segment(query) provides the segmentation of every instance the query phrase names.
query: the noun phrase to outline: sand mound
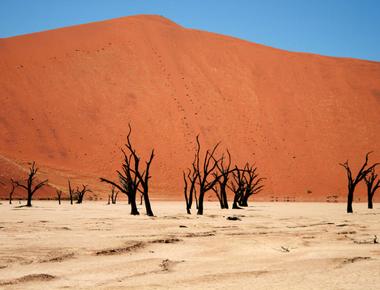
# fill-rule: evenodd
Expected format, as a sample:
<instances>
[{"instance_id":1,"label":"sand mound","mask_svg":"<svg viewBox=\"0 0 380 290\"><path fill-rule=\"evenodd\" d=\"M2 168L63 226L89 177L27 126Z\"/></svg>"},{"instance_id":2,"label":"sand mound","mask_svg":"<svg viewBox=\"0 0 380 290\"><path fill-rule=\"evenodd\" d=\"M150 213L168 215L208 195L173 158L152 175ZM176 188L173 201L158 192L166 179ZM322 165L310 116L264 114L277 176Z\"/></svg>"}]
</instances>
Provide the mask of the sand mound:
<instances>
[{"instance_id":1,"label":"sand mound","mask_svg":"<svg viewBox=\"0 0 380 290\"><path fill-rule=\"evenodd\" d=\"M40 282L49 281L54 279L57 277L47 274L30 274L17 279L1 282L0 281L0 286L14 285L16 284L32 282Z\"/></svg>"},{"instance_id":2,"label":"sand mound","mask_svg":"<svg viewBox=\"0 0 380 290\"><path fill-rule=\"evenodd\" d=\"M126 137L128 122L133 126L132 141L144 157L153 146L157 155L152 165L152 198L182 198L182 184L181 171L189 165L193 156L195 136L199 133L204 148L222 140L222 148L229 148L235 162L255 161L267 178L266 189L257 199L276 200L317 200L326 201L327 197L337 195L339 201L346 190L345 172L337 163L350 159L353 165L358 166L367 151L376 150L373 159L380 160L380 124L378 115L380 102L380 63L351 59L341 59L309 54L288 52L216 34L186 29L160 16L134 16L4 39L0 39L0 102L0 154L5 158L25 162L35 160L52 183L59 187L66 187L67 177L73 178L75 183L89 182L98 194L105 196L106 187L98 182L98 176L112 177L120 161L120 148ZM1 161L1 172L7 172Z\"/></svg>"}]
</instances>

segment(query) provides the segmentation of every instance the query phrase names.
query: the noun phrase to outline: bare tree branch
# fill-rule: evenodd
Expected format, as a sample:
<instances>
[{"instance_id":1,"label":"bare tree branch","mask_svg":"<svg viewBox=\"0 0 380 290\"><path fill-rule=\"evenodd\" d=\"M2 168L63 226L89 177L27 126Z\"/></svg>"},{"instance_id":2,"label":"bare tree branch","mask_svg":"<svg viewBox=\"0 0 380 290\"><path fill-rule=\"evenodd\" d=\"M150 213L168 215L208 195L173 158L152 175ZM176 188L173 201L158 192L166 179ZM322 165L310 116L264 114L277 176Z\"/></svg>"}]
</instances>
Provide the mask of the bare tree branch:
<instances>
[{"instance_id":1,"label":"bare tree branch","mask_svg":"<svg viewBox=\"0 0 380 290\"><path fill-rule=\"evenodd\" d=\"M365 179L368 174L373 170L374 170L377 165L380 163L376 163L368 167L369 156L372 152L372 151L367 153L365 157L365 161L358 172L355 178L353 178L351 169L350 169L348 161L338 164L345 168L347 176L348 186L347 210L347 213L351 213L353 212L352 205L354 194L355 189L358 183L364 179Z\"/></svg>"},{"instance_id":2,"label":"bare tree branch","mask_svg":"<svg viewBox=\"0 0 380 290\"><path fill-rule=\"evenodd\" d=\"M29 170L29 174L27 180L26 178L25 184L21 183L18 181L12 181L17 187L21 187L27 191L27 205L25 206L31 207L32 205L32 198L35 192L37 191L48 183L48 179L38 183L33 188L33 183L34 183L36 179L36 175L39 169L35 166L35 162L33 161L31 166Z\"/></svg>"}]
</instances>

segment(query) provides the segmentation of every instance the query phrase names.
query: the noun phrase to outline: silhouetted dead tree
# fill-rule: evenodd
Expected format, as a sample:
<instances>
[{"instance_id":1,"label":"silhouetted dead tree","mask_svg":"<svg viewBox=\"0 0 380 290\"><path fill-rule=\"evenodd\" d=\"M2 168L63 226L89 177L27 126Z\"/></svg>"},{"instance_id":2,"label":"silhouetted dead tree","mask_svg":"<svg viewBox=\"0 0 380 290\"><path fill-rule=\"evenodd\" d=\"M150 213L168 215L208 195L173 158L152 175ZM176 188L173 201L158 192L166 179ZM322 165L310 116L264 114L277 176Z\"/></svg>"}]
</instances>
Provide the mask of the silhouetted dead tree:
<instances>
[{"instance_id":1,"label":"silhouetted dead tree","mask_svg":"<svg viewBox=\"0 0 380 290\"><path fill-rule=\"evenodd\" d=\"M195 199L196 203L196 207L198 210L198 201L196 193L196 182L198 175L198 171L194 169L196 168L195 164L197 164L199 160L199 147L197 147L197 149L191 169L189 167L187 170L187 175L185 171L183 172L184 186L184 193L186 204L186 209L188 214L191 214L191 210L193 201L193 197Z\"/></svg>"},{"instance_id":2,"label":"silhouetted dead tree","mask_svg":"<svg viewBox=\"0 0 380 290\"><path fill-rule=\"evenodd\" d=\"M115 190L115 186L112 186L111 193L111 200L112 204L116 204L118 194L120 194L118 193L120 192Z\"/></svg>"},{"instance_id":3,"label":"silhouetted dead tree","mask_svg":"<svg viewBox=\"0 0 380 290\"><path fill-rule=\"evenodd\" d=\"M188 194L188 183L185 171L183 171L184 188L184 195L185 199L186 207L187 214L191 214L191 206Z\"/></svg>"},{"instance_id":4,"label":"silhouetted dead tree","mask_svg":"<svg viewBox=\"0 0 380 290\"><path fill-rule=\"evenodd\" d=\"M140 159L136 154L134 150L133 149L133 153L135 161L135 165L137 164L137 166L135 166L135 170L137 176L140 181L141 189L139 186L138 189L142 196L145 204L146 212L148 216L154 216L151 206L149 198L149 179L152 177L149 175L151 163L154 157L154 150L151 151L151 154L149 159L146 163L145 171L141 174L138 167L138 160Z\"/></svg>"},{"instance_id":5,"label":"silhouetted dead tree","mask_svg":"<svg viewBox=\"0 0 380 290\"><path fill-rule=\"evenodd\" d=\"M220 161L221 162L217 162L217 171L213 173L214 177L218 180L215 187L213 187L213 189L216 194L220 204L222 210L223 209L228 209L229 207L228 205L227 192L228 185L230 178L231 173L236 169L231 170L231 156L228 150L227 151L228 156L228 160L229 161L225 162L225 158L223 155L222 157ZM220 178L217 177L220 176Z\"/></svg>"},{"instance_id":6,"label":"silhouetted dead tree","mask_svg":"<svg viewBox=\"0 0 380 290\"><path fill-rule=\"evenodd\" d=\"M73 203L73 201L75 193L73 188L71 186L70 180L68 180L68 188L69 192L68 192L71 206Z\"/></svg>"},{"instance_id":7,"label":"silhouetted dead tree","mask_svg":"<svg viewBox=\"0 0 380 290\"><path fill-rule=\"evenodd\" d=\"M36 175L39 169L35 167L35 162L33 161L32 165L31 165L28 177L25 182L25 184L18 182L20 181L15 181L16 186L25 189L27 192L27 207L31 207L32 205L32 198L36 191L43 187L43 186L47 184L48 180L45 180L36 184L34 187L33 184L36 180Z\"/></svg>"},{"instance_id":8,"label":"silhouetted dead tree","mask_svg":"<svg viewBox=\"0 0 380 290\"><path fill-rule=\"evenodd\" d=\"M238 204L239 204L239 200L241 199L244 194L246 187L246 180L244 176L244 169L241 169L236 166L235 165L235 169L232 173L232 178L231 182L227 185L231 190L234 194L234 196L232 208L235 209L241 209Z\"/></svg>"},{"instance_id":9,"label":"silhouetted dead tree","mask_svg":"<svg viewBox=\"0 0 380 290\"><path fill-rule=\"evenodd\" d=\"M243 176L245 185L245 188L239 199L239 205L244 207L248 206L248 201L249 197L260 192L263 189L264 185L262 184L265 179L266 178L259 178L259 176L257 172L257 167L254 165L249 165L249 163L247 163L244 168Z\"/></svg>"},{"instance_id":10,"label":"silhouetted dead tree","mask_svg":"<svg viewBox=\"0 0 380 290\"><path fill-rule=\"evenodd\" d=\"M368 204L368 208L371 209L373 208L373 197L376 191L380 186L380 180L374 170L372 170L365 178L365 180L367 187Z\"/></svg>"},{"instance_id":11,"label":"silhouetted dead tree","mask_svg":"<svg viewBox=\"0 0 380 290\"><path fill-rule=\"evenodd\" d=\"M61 201L62 191L57 189L56 191L57 197L57 198L59 205L61 205Z\"/></svg>"},{"instance_id":12,"label":"silhouetted dead tree","mask_svg":"<svg viewBox=\"0 0 380 290\"><path fill-rule=\"evenodd\" d=\"M129 124L129 132L127 136L127 142L124 146L127 148L127 152L122 149L121 150L124 156L124 162L122 165L122 171L117 171L120 184L104 178L100 178L101 181L112 185L128 196L128 200L131 205L131 215L139 215L136 203L136 194L138 190L143 196L147 215L152 216L154 215L151 208L149 197L149 179L152 177L149 175L150 167L151 163L154 157L154 149L151 153L150 158L146 163L146 169L141 174L139 167L140 162L140 158L137 154L130 141L131 129Z\"/></svg>"},{"instance_id":13,"label":"silhouetted dead tree","mask_svg":"<svg viewBox=\"0 0 380 290\"><path fill-rule=\"evenodd\" d=\"M212 190L216 193L222 208L228 208L227 191L227 184L229 179L229 175L236 169L230 170L231 162L231 157L228 151L228 162L225 164L225 157L218 158L214 157L219 144L218 142L212 149L207 150L202 160L200 159L201 149L199 139L199 135L196 138L196 149L194 158L191 169L189 168L183 172L184 188L184 194L187 213L190 214L193 201L195 198L198 216L203 214L204 205L203 207L205 193Z\"/></svg>"},{"instance_id":14,"label":"silhouetted dead tree","mask_svg":"<svg viewBox=\"0 0 380 290\"><path fill-rule=\"evenodd\" d=\"M10 182L11 188L11 189L8 195L9 199L9 204L12 204L13 197L14 191L17 186L17 185L13 179L11 179L11 184Z\"/></svg>"},{"instance_id":15,"label":"silhouetted dead tree","mask_svg":"<svg viewBox=\"0 0 380 290\"><path fill-rule=\"evenodd\" d=\"M221 160L214 157L216 151L220 143L217 143L211 150L207 150L204 157L202 165L200 159L200 151L201 147L200 145L199 138L197 135L196 140L197 145L196 154L196 162L193 163L193 171L196 172L196 183L198 187L198 208L197 215L203 215L203 210L204 196L206 192L213 189L221 177L221 175L213 174L218 164Z\"/></svg>"},{"instance_id":16,"label":"silhouetted dead tree","mask_svg":"<svg viewBox=\"0 0 380 290\"><path fill-rule=\"evenodd\" d=\"M124 155L124 162L122 165L122 172L117 170L118 177L119 179L120 185L110 180L101 177L99 181L109 183L117 188L128 197L128 202L131 206L131 215L139 215L136 203L136 197L137 187L139 186L139 182L134 174L133 178L130 170L131 156Z\"/></svg>"},{"instance_id":17,"label":"silhouetted dead tree","mask_svg":"<svg viewBox=\"0 0 380 290\"><path fill-rule=\"evenodd\" d=\"M88 192L92 192L91 189L87 188L89 186L87 185L82 185L82 189L80 191L79 187L77 187L76 192L76 196L77 200L76 202L77 204L81 204L83 202L85 193Z\"/></svg>"},{"instance_id":18,"label":"silhouetted dead tree","mask_svg":"<svg viewBox=\"0 0 380 290\"><path fill-rule=\"evenodd\" d=\"M369 154L373 152L368 152L366 155L364 164L362 166L357 174L355 178L353 178L351 170L347 161L344 163L340 163L341 166L345 168L347 174L348 184L348 189L347 208L347 213L351 213L353 212L352 205L354 194L355 189L358 183L364 179L379 163L376 163L371 166L367 167L368 165Z\"/></svg>"}]
</instances>

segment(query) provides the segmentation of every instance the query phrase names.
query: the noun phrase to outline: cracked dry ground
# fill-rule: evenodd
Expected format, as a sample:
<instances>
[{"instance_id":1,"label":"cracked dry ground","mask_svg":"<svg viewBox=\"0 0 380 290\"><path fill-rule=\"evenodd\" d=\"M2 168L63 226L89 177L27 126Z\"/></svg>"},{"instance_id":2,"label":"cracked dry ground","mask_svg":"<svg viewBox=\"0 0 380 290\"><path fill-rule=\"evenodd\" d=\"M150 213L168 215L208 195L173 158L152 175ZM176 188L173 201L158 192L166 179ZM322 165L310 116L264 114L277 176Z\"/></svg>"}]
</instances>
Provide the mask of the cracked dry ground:
<instances>
[{"instance_id":1,"label":"cracked dry ground","mask_svg":"<svg viewBox=\"0 0 380 290\"><path fill-rule=\"evenodd\" d=\"M153 202L156 218L145 217L143 208L140 216L129 216L129 206L124 201L112 206L99 202L86 202L81 205L70 205L65 201L60 207L56 202L36 201L33 208L18 208L3 201L0 207L0 289L58 289L62 288L85 289L174 289L178 288L199 289L253 289L378 289L380 282L380 244L375 242L380 240L380 207L377 203L374 210L365 209L365 204L355 204L356 213L349 215L345 213L345 204L309 203L255 203L243 210L220 210L217 203L206 203L205 216L186 215L183 202ZM239 218L226 219L234 216Z\"/></svg>"}]
</instances>

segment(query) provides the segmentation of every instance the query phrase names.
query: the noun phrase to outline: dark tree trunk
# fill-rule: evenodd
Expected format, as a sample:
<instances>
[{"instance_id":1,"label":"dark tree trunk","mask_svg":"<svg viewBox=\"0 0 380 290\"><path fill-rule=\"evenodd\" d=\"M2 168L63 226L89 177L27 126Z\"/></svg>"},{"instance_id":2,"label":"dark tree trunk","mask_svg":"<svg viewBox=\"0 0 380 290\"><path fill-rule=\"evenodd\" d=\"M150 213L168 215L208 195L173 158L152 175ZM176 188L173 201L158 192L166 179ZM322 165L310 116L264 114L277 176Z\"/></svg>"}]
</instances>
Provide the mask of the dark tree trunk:
<instances>
[{"instance_id":1,"label":"dark tree trunk","mask_svg":"<svg viewBox=\"0 0 380 290\"><path fill-rule=\"evenodd\" d=\"M245 195L244 197L242 197L239 203L239 205L243 207L247 207L248 205L248 199Z\"/></svg>"},{"instance_id":2,"label":"dark tree trunk","mask_svg":"<svg viewBox=\"0 0 380 290\"><path fill-rule=\"evenodd\" d=\"M69 194L70 202L71 206L73 203L73 190L71 186L70 180L68 180L68 188L69 192L68 192Z\"/></svg>"},{"instance_id":3,"label":"dark tree trunk","mask_svg":"<svg viewBox=\"0 0 380 290\"><path fill-rule=\"evenodd\" d=\"M151 206L149 198L148 184L148 180L147 179L145 183L144 181L143 194L141 196L141 203L142 205L142 200L143 198L146 210L146 214L149 216L154 216Z\"/></svg>"},{"instance_id":4,"label":"dark tree trunk","mask_svg":"<svg viewBox=\"0 0 380 290\"><path fill-rule=\"evenodd\" d=\"M373 205L372 196L370 200L368 200L368 209L373 209Z\"/></svg>"},{"instance_id":5,"label":"dark tree trunk","mask_svg":"<svg viewBox=\"0 0 380 290\"><path fill-rule=\"evenodd\" d=\"M348 196L347 201L347 213L353 213L352 204L353 202L354 188L349 188Z\"/></svg>"},{"instance_id":6,"label":"dark tree trunk","mask_svg":"<svg viewBox=\"0 0 380 290\"><path fill-rule=\"evenodd\" d=\"M373 196L371 191L369 189L368 194L368 209L373 209Z\"/></svg>"},{"instance_id":7,"label":"dark tree trunk","mask_svg":"<svg viewBox=\"0 0 380 290\"><path fill-rule=\"evenodd\" d=\"M137 208L136 201L136 200L132 198L128 201L130 201L131 209L131 215L139 215L139 212Z\"/></svg>"},{"instance_id":8,"label":"dark tree trunk","mask_svg":"<svg viewBox=\"0 0 380 290\"><path fill-rule=\"evenodd\" d=\"M80 194L78 194L77 204L82 204L83 200L83 196Z\"/></svg>"},{"instance_id":9,"label":"dark tree trunk","mask_svg":"<svg viewBox=\"0 0 380 290\"><path fill-rule=\"evenodd\" d=\"M138 164L139 159L134 151L131 150L132 153L135 159L135 171L139 181L142 188L137 190L140 192L140 204L142 205L143 199L145 204L146 214L149 216L154 216L151 206L150 200L149 197L149 181L150 177L149 173L151 163L154 157L154 150L151 151L150 159L146 162L146 168L145 173L141 174L138 169Z\"/></svg>"},{"instance_id":10,"label":"dark tree trunk","mask_svg":"<svg viewBox=\"0 0 380 290\"><path fill-rule=\"evenodd\" d=\"M375 172L375 170L373 170L365 177L365 181L367 186L367 193L368 209L373 209L373 197L376 191L380 186L380 180Z\"/></svg>"},{"instance_id":11,"label":"dark tree trunk","mask_svg":"<svg viewBox=\"0 0 380 290\"><path fill-rule=\"evenodd\" d=\"M218 160L217 159L216 165L217 171L213 173L213 177L217 180L219 191L219 193L217 188L213 188L218 198L220 203L221 209L227 209L229 208L228 203L227 193L227 189L231 174L232 174L234 170L230 171L231 165L231 156L228 150L227 151L228 155L228 159L225 159L224 153L222 156L223 157ZM227 162L225 161L228 160Z\"/></svg>"},{"instance_id":12,"label":"dark tree trunk","mask_svg":"<svg viewBox=\"0 0 380 290\"><path fill-rule=\"evenodd\" d=\"M185 178L185 183L186 185L184 191L184 195L186 204L186 208L187 214L191 214L190 209L191 207L189 203L189 199L187 195L187 185L186 180Z\"/></svg>"},{"instance_id":13,"label":"dark tree trunk","mask_svg":"<svg viewBox=\"0 0 380 290\"><path fill-rule=\"evenodd\" d=\"M191 210L191 205L189 199L187 189L188 189L188 185L185 172L183 172L184 186L184 195L186 204L186 208L187 214L191 214L190 208Z\"/></svg>"},{"instance_id":14,"label":"dark tree trunk","mask_svg":"<svg viewBox=\"0 0 380 290\"><path fill-rule=\"evenodd\" d=\"M154 216L153 212L151 208L150 199L149 201L149 197L146 193L146 197L144 197L144 201L146 209L146 212L148 216Z\"/></svg>"},{"instance_id":15,"label":"dark tree trunk","mask_svg":"<svg viewBox=\"0 0 380 290\"><path fill-rule=\"evenodd\" d=\"M235 194L232 207L234 209L241 209L238 204L239 202L239 201L241 194L237 193L235 193Z\"/></svg>"},{"instance_id":16,"label":"dark tree trunk","mask_svg":"<svg viewBox=\"0 0 380 290\"><path fill-rule=\"evenodd\" d=\"M12 202L13 196L16 185L16 184L12 178L11 180L11 191L9 193L9 203L11 206Z\"/></svg>"},{"instance_id":17,"label":"dark tree trunk","mask_svg":"<svg viewBox=\"0 0 380 290\"><path fill-rule=\"evenodd\" d=\"M27 205L25 206L30 207L32 206L32 193L29 189L28 192L27 201Z\"/></svg>"},{"instance_id":18,"label":"dark tree trunk","mask_svg":"<svg viewBox=\"0 0 380 290\"><path fill-rule=\"evenodd\" d=\"M219 184L220 191L220 195L217 190L218 189L213 189L215 192L217 197L220 204L221 209L228 209L228 203L226 189L226 183L223 183L223 182Z\"/></svg>"},{"instance_id":19,"label":"dark tree trunk","mask_svg":"<svg viewBox=\"0 0 380 290\"><path fill-rule=\"evenodd\" d=\"M188 210L190 213L191 206L192 208L193 200L193 196L197 195L196 194L195 189L195 184L194 186L195 181L195 177L192 181L191 179L191 184L190 188L188 204ZM196 207L197 209L197 204Z\"/></svg>"},{"instance_id":20,"label":"dark tree trunk","mask_svg":"<svg viewBox=\"0 0 380 290\"><path fill-rule=\"evenodd\" d=\"M194 197L196 204L196 208L198 211L199 207L199 203L198 198L196 193L195 192ZM203 208L202 211L203 213Z\"/></svg>"},{"instance_id":21,"label":"dark tree trunk","mask_svg":"<svg viewBox=\"0 0 380 290\"><path fill-rule=\"evenodd\" d=\"M223 206L222 208L227 209L229 208L228 203L227 195L225 186L224 188L221 189L221 195Z\"/></svg>"},{"instance_id":22,"label":"dark tree trunk","mask_svg":"<svg viewBox=\"0 0 380 290\"><path fill-rule=\"evenodd\" d=\"M112 204L116 204L117 201L117 197L118 193L115 193L113 197L111 197Z\"/></svg>"},{"instance_id":23,"label":"dark tree trunk","mask_svg":"<svg viewBox=\"0 0 380 290\"><path fill-rule=\"evenodd\" d=\"M60 190L56 190L57 198L59 205L61 205L61 201L62 191Z\"/></svg>"},{"instance_id":24,"label":"dark tree trunk","mask_svg":"<svg viewBox=\"0 0 380 290\"><path fill-rule=\"evenodd\" d=\"M198 204L198 209L197 214L199 215L203 215L203 207L204 193L202 192L199 193Z\"/></svg>"},{"instance_id":25,"label":"dark tree trunk","mask_svg":"<svg viewBox=\"0 0 380 290\"><path fill-rule=\"evenodd\" d=\"M220 195L218 194L216 190L215 189L216 195L220 204L221 209L225 208L224 207L224 204L222 199Z\"/></svg>"}]
</instances>

